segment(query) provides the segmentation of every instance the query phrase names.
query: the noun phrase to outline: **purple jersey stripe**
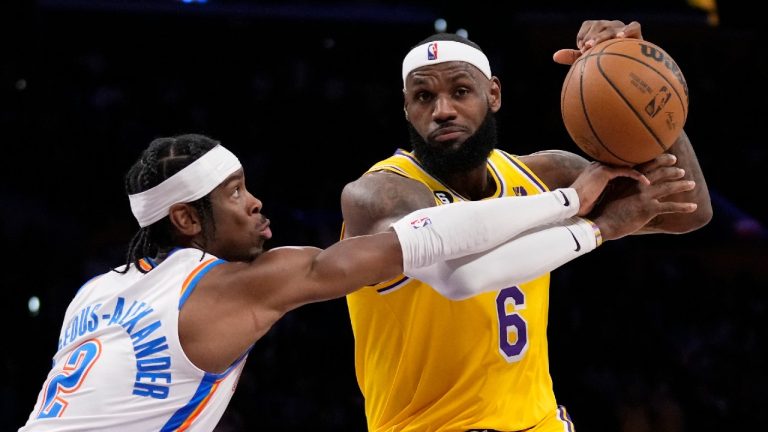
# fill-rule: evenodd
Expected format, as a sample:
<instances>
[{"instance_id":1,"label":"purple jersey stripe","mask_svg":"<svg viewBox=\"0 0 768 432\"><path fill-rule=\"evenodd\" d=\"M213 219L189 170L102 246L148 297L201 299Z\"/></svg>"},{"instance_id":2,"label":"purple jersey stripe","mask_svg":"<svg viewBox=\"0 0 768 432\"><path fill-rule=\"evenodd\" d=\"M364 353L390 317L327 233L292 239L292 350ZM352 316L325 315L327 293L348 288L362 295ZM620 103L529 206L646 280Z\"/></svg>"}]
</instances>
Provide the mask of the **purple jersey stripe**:
<instances>
[{"instance_id":1,"label":"purple jersey stripe","mask_svg":"<svg viewBox=\"0 0 768 432\"><path fill-rule=\"evenodd\" d=\"M505 195L505 185L503 177L496 168L493 163L489 160L489 161L488 165L493 172L498 182L499 188L497 197L501 197Z\"/></svg>"},{"instance_id":2,"label":"purple jersey stripe","mask_svg":"<svg viewBox=\"0 0 768 432\"><path fill-rule=\"evenodd\" d=\"M392 290L401 286L411 280L410 279L410 278L406 276L402 276L402 278L392 283L391 285L387 286L377 289L377 292L381 294Z\"/></svg>"},{"instance_id":3,"label":"purple jersey stripe","mask_svg":"<svg viewBox=\"0 0 768 432\"><path fill-rule=\"evenodd\" d=\"M546 192L548 189L540 182L534 177L521 165L509 155L505 152L499 152L511 163L529 179L533 183L539 188L541 192Z\"/></svg>"},{"instance_id":4,"label":"purple jersey stripe","mask_svg":"<svg viewBox=\"0 0 768 432\"><path fill-rule=\"evenodd\" d=\"M574 426L564 406L560 405L562 406L558 406L557 413L558 418L564 423L564 432L574 432Z\"/></svg>"}]
</instances>

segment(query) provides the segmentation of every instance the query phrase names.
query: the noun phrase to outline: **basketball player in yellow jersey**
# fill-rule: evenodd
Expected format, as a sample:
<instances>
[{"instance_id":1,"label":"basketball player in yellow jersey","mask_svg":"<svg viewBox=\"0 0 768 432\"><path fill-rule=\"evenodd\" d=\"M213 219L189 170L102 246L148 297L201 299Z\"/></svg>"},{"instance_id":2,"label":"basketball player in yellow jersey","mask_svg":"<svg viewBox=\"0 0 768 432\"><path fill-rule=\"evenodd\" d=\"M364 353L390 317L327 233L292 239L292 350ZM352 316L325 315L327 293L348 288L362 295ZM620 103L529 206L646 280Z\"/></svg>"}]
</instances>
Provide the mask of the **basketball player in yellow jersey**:
<instances>
[{"instance_id":1,"label":"basketball player in yellow jersey","mask_svg":"<svg viewBox=\"0 0 768 432\"><path fill-rule=\"evenodd\" d=\"M356 373L365 402L368 426L370 431L574 431L567 411L556 403L549 371L546 329L548 316L549 274L532 269L527 282L495 287L496 291L479 293L473 281L505 280L504 273L516 271L533 257L545 257L553 251L533 241L523 248L502 248L446 263L439 272L463 275L450 280L463 292L461 302L446 299L420 280L432 280L426 272L419 280L403 276L347 295L355 341ZM399 150L395 155L374 165L362 177L346 186L342 194L344 237L381 232L396 219L416 209L460 201L491 199L503 196L528 196L567 186L590 164L580 156L562 151L544 151L517 157L496 148L495 114L501 107L500 79L492 75L487 57L475 43L453 34L437 34L417 44L403 60L404 106L414 152ZM649 220L641 232L682 233L698 229L711 219L711 207L705 181L687 136L683 133L669 153L637 168L652 180L650 185L639 184L622 193L651 194L663 181L695 180L695 189L669 195L658 201L697 203L696 211L663 214ZM640 24L614 21L586 21L577 36L577 50L560 50L554 57L558 63L572 64L584 49L612 37L641 37ZM617 189L603 200L607 205L621 198Z\"/></svg>"}]
</instances>

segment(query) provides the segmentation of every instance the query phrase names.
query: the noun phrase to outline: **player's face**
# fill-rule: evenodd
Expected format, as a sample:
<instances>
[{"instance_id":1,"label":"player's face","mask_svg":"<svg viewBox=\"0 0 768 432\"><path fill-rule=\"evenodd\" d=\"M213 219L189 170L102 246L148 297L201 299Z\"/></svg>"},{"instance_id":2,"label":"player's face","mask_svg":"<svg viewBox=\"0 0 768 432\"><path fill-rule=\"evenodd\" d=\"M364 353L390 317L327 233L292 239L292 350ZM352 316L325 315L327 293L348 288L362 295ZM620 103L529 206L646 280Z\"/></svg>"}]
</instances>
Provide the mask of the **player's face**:
<instances>
[{"instance_id":1,"label":"player's face","mask_svg":"<svg viewBox=\"0 0 768 432\"><path fill-rule=\"evenodd\" d=\"M416 154L428 170L439 177L459 171L465 171L483 164L496 143L496 133L494 113L500 105L500 90L497 80L489 80L473 66L464 62L447 62L418 69L411 73L406 82L405 107L408 117L412 143Z\"/></svg>"},{"instance_id":2,"label":"player's face","mask_svg":"<svg viewBox=\"0 0 768 432\"><path fill-rule=\"evenodd\" d=\"M262 202L248 192L245 186L244 174L241 168L210 193L215 225L215 230L209 240L206 249L215 255L230 261L248 261L259 255L263 250L264 242L272 237L272 233L269 227L270 221L261 213Z\"/></svg>"}]
</instances>

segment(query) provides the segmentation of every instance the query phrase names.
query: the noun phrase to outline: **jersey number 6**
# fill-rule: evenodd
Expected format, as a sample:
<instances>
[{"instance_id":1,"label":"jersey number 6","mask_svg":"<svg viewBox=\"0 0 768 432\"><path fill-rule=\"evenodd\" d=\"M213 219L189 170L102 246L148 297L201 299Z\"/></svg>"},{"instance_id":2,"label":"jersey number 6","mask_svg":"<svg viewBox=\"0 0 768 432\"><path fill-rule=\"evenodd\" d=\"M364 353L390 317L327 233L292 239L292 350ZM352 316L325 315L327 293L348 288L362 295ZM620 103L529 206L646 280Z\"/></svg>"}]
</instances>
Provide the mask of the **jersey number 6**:
<instances>
[{"instance_id":1,"label":"jersey number 6","mask_svg":"<svg viewBox=\"0 0 768 432\"><path fill-rule=\"evenodd\" d=\"M500 291L496 298L496 302L499 325L499 352L509 363L519 361L524 355L528 346L528 340L527 323L515 310L525 309L525 295L517 286L513 286ZM510 336L514 334L514 342L510 343ZM512 310L508 312L508 305L510 305Z\"/></svg>"}]
</instances>

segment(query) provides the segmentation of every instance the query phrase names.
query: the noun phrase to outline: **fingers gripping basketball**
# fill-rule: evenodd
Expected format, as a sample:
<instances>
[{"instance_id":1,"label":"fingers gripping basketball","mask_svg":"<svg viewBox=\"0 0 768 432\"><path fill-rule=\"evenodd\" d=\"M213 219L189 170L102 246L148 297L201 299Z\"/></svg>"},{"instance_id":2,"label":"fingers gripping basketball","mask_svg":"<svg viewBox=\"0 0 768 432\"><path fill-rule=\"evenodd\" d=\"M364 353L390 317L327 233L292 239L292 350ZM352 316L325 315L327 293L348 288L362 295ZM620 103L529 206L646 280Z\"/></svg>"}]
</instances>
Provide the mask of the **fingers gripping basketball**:
<instances>
[{"instance_id":1,"label":"fingers gripping basketball","mask_svg":"<svg viewBox=\"0 0 768 432\"><path fill-rule=\"evenodd\" d=\"M634 165L648 161L667 150L681 134L688 112L688 89L681 71L670 55L656 45L639 39L611 39L597 45L576 61L567 74L561 94L561 112L566 129L573 140L583 151L596 160L615 165Z\"/></svg>"}]
</instances>

